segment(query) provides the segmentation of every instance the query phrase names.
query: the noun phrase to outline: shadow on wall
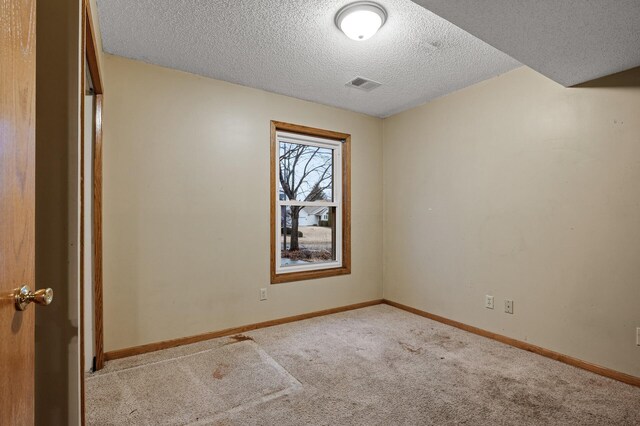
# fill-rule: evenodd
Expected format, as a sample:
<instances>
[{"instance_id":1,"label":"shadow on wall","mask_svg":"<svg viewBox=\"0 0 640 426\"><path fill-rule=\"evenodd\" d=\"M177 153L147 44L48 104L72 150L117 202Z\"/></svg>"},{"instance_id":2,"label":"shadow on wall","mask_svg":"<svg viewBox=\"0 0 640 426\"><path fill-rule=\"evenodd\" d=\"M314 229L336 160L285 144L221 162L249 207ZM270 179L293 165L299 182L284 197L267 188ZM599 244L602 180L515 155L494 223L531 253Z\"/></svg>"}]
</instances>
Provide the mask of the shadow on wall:
<instances>
[{"instance_id":1,"label":"shadow on wall","mask_svg":"<svg viewBox=\"0 0 640 426\"><path fill-rule=\"evenodd\" d=\"M616 87L623 88L634 88L632 87L640 88L640 67L636 67L628 70L602 77L583 83L573 86L575 88L612 88Z\"/></svg>"},{"instance_id":2,"label":"shadow on wall","mask_svg":"<svg viewBox=\"0 0 640 426\"><path fill-rule=\"evenodd\" d=\"M35 288L52 287L56 294L51 306L36 309L35 344L35 424L50 426L80 425L79 389L80 385L78 331L79 298L77 251L78 202L74 190L78 184L77 176L79 128L79 49L80 1L38 1L36 7L37 20L36 81L36 221Z\"/></svg>"}]
</instances>

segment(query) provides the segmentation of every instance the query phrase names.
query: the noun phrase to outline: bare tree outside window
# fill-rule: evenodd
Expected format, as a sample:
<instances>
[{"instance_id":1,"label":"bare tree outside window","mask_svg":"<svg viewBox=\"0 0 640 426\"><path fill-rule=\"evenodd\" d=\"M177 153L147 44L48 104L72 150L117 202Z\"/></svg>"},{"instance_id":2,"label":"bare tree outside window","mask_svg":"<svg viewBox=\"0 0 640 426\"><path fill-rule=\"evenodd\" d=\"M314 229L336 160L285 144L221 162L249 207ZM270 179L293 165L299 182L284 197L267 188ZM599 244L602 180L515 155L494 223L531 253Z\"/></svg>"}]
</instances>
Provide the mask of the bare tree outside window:
<instances>
[{"instance_id":1,"label":"bare tree outside window","mask_svg":"<svg viewBox=\"0 0 640 426\"><path fill-rule=\"evenodd\" d=\"M299 144L281 142L279 146L279 178L281 199L303 202L326 201L333 201L333 149ZM300 216L304 209L310 209L302 205L282 206L283 257L290 257L301 250L299 239ZM306 249L316 255L322 260L330 260L332 256L332 250L314 250ZM291 239L287 248L287 235Z\"/></svg>"}]
</instances>

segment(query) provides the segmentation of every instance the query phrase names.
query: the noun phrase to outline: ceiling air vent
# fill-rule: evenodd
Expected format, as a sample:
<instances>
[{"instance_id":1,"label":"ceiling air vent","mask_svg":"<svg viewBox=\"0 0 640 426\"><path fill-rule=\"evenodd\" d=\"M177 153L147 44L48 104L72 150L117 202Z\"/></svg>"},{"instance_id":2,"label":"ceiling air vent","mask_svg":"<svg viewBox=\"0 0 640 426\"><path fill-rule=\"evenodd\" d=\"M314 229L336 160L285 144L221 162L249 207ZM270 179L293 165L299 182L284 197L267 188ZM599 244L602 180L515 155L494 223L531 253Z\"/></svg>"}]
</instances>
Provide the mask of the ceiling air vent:
<instances>
[{"instance_id":1,"label":"ceiling air vent","mask_svg":"<svg viewBox=\"0 0 640 426\"><path fill-rule=\"evenodd\" d=\"M361 77L357 77L346 83L346 87L352 87L368 92L382 85L381 83Z\"/></svg>"}]
</instances>

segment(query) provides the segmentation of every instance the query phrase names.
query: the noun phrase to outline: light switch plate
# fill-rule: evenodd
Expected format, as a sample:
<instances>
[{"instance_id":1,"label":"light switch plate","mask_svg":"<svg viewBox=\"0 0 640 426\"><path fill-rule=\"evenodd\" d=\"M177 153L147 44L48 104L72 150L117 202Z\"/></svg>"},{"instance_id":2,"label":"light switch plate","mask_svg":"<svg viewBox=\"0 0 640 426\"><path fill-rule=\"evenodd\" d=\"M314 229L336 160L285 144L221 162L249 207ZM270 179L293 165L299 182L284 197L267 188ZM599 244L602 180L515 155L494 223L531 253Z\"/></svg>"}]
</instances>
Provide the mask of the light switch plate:
<instances>
[{"instance_id":1,"label":"light switch plate","mask_svg":"<svg viewBox=\"0 0 640 426\"><path fill-rule=\"evenodd\" d=\"M267 300L267 289L265 288L261 288L260 291L260 301L262 301Z\"/></svg>"}]
</instances>

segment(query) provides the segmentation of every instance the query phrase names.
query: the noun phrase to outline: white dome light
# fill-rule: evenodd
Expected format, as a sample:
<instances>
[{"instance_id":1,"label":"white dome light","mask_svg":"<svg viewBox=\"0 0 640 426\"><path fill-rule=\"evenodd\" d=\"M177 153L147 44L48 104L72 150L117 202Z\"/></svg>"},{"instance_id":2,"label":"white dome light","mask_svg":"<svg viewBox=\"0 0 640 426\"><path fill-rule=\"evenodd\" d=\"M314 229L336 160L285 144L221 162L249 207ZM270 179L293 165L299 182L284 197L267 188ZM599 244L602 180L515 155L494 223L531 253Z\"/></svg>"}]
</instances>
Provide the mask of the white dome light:
<instances>
[{"instance_id":1,"label":"white dome light","mask_svg":"<svg viewBox=\"0 0 640 426\"><path fill-rule=\"evenodd\" d=\"M357 41L363 41L368 39L373 36L386 21L387 14L384 8L377 3L365 1L350 4L340 9L336 15L335 21L337 26L350 38Z\"/></svg>"}]
</instances>

